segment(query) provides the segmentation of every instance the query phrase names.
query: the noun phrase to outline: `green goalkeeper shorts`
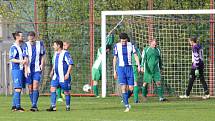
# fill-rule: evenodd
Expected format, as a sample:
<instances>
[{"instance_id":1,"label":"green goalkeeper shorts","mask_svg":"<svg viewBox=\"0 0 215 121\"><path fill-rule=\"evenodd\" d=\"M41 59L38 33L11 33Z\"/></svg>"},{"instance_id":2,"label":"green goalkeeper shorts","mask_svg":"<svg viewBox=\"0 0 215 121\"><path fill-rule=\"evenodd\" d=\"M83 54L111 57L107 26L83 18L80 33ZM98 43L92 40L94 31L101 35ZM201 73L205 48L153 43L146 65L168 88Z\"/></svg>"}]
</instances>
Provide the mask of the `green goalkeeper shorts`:
<instances>
[{"instance_id":1,"label":"green goalkeeper shorts","mask_svg":"<svg viewBox=\"0 0 215 121\"><path fill-rule=\"evenodd\" d=\"M152 74L147 72L148 71L144 72L144 78L143 82L149 83L153 82L151 81L157 82L161 80L161 76L160 72L156 72Z\"/></svg>"},{"instance_id":2,"label":"green goalkeeper shorts","mask_svg":"<svg viewBox=\"0 0 215 121\"><path fill-rule=\"evenodd\" d=\"M99 69L94 69L93 67L92 72L92 80L96 81L101 80L101 70Z\"/></svg>"}]
</instances>

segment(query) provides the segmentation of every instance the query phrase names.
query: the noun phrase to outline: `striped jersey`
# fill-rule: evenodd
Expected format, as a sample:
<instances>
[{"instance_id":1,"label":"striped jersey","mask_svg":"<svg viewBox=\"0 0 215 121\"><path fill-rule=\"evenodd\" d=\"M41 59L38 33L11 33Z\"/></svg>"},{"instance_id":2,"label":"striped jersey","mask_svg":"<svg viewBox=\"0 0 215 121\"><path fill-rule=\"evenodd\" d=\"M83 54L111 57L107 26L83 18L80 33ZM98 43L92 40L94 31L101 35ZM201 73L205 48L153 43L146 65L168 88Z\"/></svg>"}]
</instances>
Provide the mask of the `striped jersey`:
<instances>
[{"instance_id":1,"label":"striped jersey","mask_svg":"<svg viewBox=\"0 0 215 121\"><path fill-rule=\"evenodd\" d=\"M73 65L73 61L71 57L69 52L65 50L62 50L60 53L56 52L55 51L54 58L54 66L53 64L54 69L54 73L53 80L54 80L58 79L60 82L64 82L64 77L68 70L69 66L69 65Z\"/></svg>"},{"instance_id":2,"label":"striped jersey","mask_svg":"<svg viewBox=\"0 0 215 121\"><path fill-rule=\"evenodd\" d=\"M28 65L29 69L27 69L31 72L37 72L41 71L40 67L41 61L42 56L45 55L45 49L44 45L42 41L35 41L34 44L29 43L31 42L26 42L26 48L29 61L29 67Z\"/></svg>"},{"instance_id":3,"label":"striped jersey","mask_svg":"<svg viewBox=\"0 0 215 121\"><path fill-rule=\"evenodd\" d=\"M131 42L127 42L127 44L125 45L123 45L120 43L115 44L114 49L114 56L117 56L118 60L117 59L118 63L119 68L120 67L129 66L127 65L132 65L132 54L136 54L136 51L134 45L133 46Z\"/></svg>"},{"instance_id":4,"label":"striped jersey","mask_svg":"<svg viewBox=\"0 0 215 121\"><path fill-rule=\"evenodd\" d=\"M15 42L10 48L9 54L9 58L10 60L14 59L23 60L24 58L25 56L26 58L26 54L23 47L22 49L21 46L16 44ZM23 64L18 63L10 62L11 69L14 70L23 70Z\"/></svg>"},{"instance_id":5,"label":"striped jersey","mask_svg":"<svg viewBox=\"0 0 215 121\"><path fill-rule=\"evenodd\" d=\"M203 66L204 65L203 60L203 50L200 44L195 44L197 45L192 46L192 68L194 68L194 69L200 66Z\"/></svg>"}]
</instances>

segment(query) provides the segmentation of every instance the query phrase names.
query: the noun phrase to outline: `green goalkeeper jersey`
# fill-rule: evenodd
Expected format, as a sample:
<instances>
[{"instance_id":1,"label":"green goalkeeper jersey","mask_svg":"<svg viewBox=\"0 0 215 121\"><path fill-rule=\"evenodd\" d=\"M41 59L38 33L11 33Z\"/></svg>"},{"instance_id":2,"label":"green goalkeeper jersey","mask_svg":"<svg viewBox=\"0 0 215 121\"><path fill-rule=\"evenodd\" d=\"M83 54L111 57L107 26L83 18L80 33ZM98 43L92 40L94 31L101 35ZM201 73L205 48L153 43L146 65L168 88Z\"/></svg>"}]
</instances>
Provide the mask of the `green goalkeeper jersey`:
<instances>
[{"instance_id":1,"label":"green goalkeeper jersey","mask_svg":"<svg viewBox=\"0 0 215 121\"><path fill-rule=\"evenodd\" d=\"M144 72L150 73L153 74L157 72L160 72L160 69L162 69L162 63L161 58L160 49L156 47L154 48L152 48L148 46L149 47L145 47L142 53L142 57L141 66L144 67Z\"/></svg>"}]
</instances>

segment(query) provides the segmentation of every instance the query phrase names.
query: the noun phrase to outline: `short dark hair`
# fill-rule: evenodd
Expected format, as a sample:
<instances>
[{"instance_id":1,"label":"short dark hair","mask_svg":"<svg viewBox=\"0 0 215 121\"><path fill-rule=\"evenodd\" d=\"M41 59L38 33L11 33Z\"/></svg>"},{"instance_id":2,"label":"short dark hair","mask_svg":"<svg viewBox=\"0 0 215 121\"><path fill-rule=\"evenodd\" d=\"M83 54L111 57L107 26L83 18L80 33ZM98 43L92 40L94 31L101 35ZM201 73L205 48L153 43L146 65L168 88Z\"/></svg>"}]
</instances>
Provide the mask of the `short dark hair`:
<instances>
[{"instance_id":1,"label":"short dark hair","mask_svg":"<svg viewBox=\"0 0 215 121\"><path fill-rule=\"evenodd\" d=\"M112 50L111 49L111 45L106 45L106 49Z\"/></svg>"},{"instance_id":2,"label":"short dark hair","mask_svg":"<svg viewBox=\"0 0 215 121\"><path fill-rule=\"evenodd\" d=\"M63 41L59 40L57 40L53 42L60 46L61 49L63 49Z\"/></svg>"},{"instance_id":3,"label":"short dark hair","mask_svg":"<svg viewBox=\"0 0 215 121\"><path fill-rule=\"evenodd\" d=\"M14 31L16 32L12 33L13 38L16 39L16 36L20 36L20 33L23 33L20 31Z\"/></svg>"},{"instance_id":4,"label":"short dark hair","mask_svg":"<svg viewBox=\"0 0 215 121\"><path fill-rule=\"evenodd\" d=\"M35 38L35 34L36 35L34 31L30 31L29 33L28 31L28 36L34 36Z\"/></svg>"},{"instance_id":5,"label":"short dark hair","mask_svg":"<svg viewBox=\"0 0 215 121\"><path fill-rule=\"evenodd\" d=\"M120 33L119 38L121 39L125 39L130 40L130 38L129 38L127 33Z\"/></svg>"},{"instance_id":6,"label":"short dark hair","mask_svg":"<svg viewBox=\"0 0 215 121\"><path fill-rule=\"evenodd\" d=\"M195 43L196 43L198 38L195 36L193 37L191 37L190 40L191 41Z\"/></svg>"}]
</instances>

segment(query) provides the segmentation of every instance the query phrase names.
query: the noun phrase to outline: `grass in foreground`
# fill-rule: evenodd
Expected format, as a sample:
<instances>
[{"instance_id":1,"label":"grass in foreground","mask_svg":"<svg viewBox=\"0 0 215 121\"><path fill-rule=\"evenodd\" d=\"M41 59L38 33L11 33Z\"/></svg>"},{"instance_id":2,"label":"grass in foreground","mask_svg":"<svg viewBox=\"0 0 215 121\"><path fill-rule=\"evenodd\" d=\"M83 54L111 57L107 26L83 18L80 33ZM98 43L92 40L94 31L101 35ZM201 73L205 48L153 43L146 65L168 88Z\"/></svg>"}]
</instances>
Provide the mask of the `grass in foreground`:
<instances>
[{"instance_id":1,"label":"grass in foreground","mask_svg":"<svg viewBox=\"0 0 215 121\"><path fill-rule=\"evenodd\" d=\"M203 100L199 98L187 99L169 98L169 102L158 102L157 97L149 97L148 102L142 102L138 104L133 104L133 98L130 99L131 105L132 107L130 112L126 113L123 112L125 108L123 106L119 97L108 97L104 99L100 98L99 99L92 97L71 97L71 112L65 112L65 103L57 103L57 112L46 112L46 110L50 105L50 98L43 96L39 98L39 112L30 112L29 110L31 106L30 104L30 100L28 96L22 96L22 104L21 102L22 107L26 109L26 112L22 113L18 112L11 112L11 96L0 96L0 120L3 121L210 121L214 120L215 108L215 99Z\"/></svg>"}]
</instances>

